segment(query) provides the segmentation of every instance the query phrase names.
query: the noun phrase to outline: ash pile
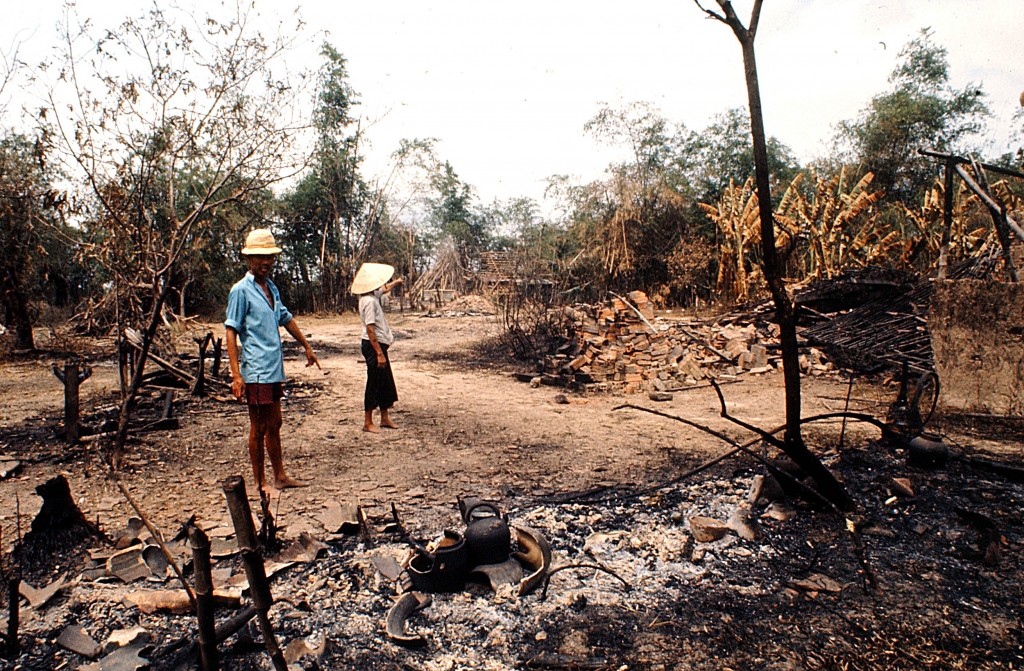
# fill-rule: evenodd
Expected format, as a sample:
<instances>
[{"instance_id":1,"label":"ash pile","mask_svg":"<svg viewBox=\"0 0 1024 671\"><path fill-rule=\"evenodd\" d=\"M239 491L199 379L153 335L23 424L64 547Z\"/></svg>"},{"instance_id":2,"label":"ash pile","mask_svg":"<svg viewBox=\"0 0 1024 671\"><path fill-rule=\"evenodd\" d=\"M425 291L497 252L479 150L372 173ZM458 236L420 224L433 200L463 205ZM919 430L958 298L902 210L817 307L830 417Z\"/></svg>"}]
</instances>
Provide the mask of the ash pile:
<instances>
[{"instance_id":1,"label":"ash pile","mask_svg":"<svg viewBox=\"0 0 1024 671\"><path fill-rule=\"evenodd\" d=\"M826 458L860 500L860 512L848 520L786 496L776 481L743 462L725 462L658 482L628 485L607 484L580 491L529 497L510 489L486 502L400 501L336 502L321 513L322 533L290 539L264 559L274 599L267 614L287 669L419 670L590 669L853 668L1015 668L1021 660L1018 621L1022 582L1024 486L953 461L940 469L911 467L876 445L860 450L828 451ZM136 521L109 544L89 548L85 567L55 566L31 574L41 588L26 589L20 636L23 649L11 668L113 670L196 668L196 622L185 594L152 548L155 541ZM265 632L252 619L253 592L230 529L210 528L218 632L237 624L219 643L220 669L269 669ZM162 541L192 582L187 550L180 536Z\"/></svg>"}]
</instances>

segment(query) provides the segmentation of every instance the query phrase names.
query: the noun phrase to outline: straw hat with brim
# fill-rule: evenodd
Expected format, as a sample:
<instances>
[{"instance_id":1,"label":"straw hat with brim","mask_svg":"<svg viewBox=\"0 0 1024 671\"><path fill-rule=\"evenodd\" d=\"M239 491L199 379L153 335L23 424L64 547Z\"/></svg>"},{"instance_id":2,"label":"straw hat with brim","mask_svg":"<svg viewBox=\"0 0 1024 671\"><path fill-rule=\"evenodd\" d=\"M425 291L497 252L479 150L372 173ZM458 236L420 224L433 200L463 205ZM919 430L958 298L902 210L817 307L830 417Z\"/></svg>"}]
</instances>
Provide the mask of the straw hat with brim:
<instances>
[{"instance_id":1,"label":"straw hat with brim","mask_svg":"<svg viewBox=\"0 0 1024 671\"><path fill-rule=\"evenodd\" d=\"M393 275L396 269L392 266L387 264L373 263L368 262L361 265L356 274L351 289L351 294L364 294L369 293L383 286Z\"/></svg>"},{"instance_id":2,"label":"straw hat with brim","mask_svg":"<svg viewBox=\"0 0 1024 671\"><path fill-rule=\"evenodd\" d=\"M245 247L241 250L241 254L246 255L275 255L281 253L281 249L277 247L273 235L269 229L255 229L249 233L246 240Z\"/></svg>"}]
</instances>

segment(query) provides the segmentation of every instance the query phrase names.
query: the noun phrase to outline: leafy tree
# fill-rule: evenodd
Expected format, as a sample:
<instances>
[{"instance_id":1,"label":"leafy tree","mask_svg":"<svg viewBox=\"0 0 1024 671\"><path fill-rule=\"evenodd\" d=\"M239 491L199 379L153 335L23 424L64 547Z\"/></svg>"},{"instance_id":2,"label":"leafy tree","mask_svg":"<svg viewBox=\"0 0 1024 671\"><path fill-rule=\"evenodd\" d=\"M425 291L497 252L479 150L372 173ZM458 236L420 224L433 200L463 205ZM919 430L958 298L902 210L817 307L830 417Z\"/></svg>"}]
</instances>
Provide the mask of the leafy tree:
<instances>
[{"instance_id":1,"label":"leafy tree","mask_svg":"<svg viewBox=\"0 0 1024 671\"><path fill-rule=\"evenodd\" d=\"M708 203L719 200L730 184L741 184L754 175L754 158L751 138L749 114L737 107L716 116L708 126L701 131L687 134L682 140L679 152L680 169L699 200ZM801 168L790 148L774 137L769 137L766 142L766 149L773 193L780 185L788 184Z\"/></svg>"},{"instance_id":2,"label":"leafy tree","mask_svg":"<svg viewBox=\"0 0 1024 671\"><path fill-rule=\"evenodd\" d=\"M142 326L143 343L137 368L123 398L116 439L107 456L115 467L122 459L132 402L141 382L143 367L167 299L180 277L180 262L196 240L196 232L216 221L214 214L227 207L259 208L269 186L294 171L301 158L293 153L293 134L302 121L292 104L298 93L283 74L280 64L296 35L267 39L250 25L251 7L239 6L235 14L222 19L212 15L199 22L184 10L155 8L95 37L89 23L73 25L73 8L67 9L57 83L50 93L50 114L70 176L84 183L88 191L83 197L88 207L85 253L114 278L114 299L134 298L116 313Z\"/></svg>"},{"instance_id":3,"label":"leafy tree","mask_svg":"<svg viewBox=\"0 0 1024 671\"><path fill-rule=\"evenodd\" d=\"M66 303L71 289L66 250L60 237L66 232L61 217L66 201L65 196L54 187L58 177L49 158L50 149L45 136L33 140L23 135L11 133L0 139L0 250L0 304L3 308L6 322L13 332L15 348L34 349L31 301L45 297L52 302Z\"/></svg>"},{"instance_id":4,"label":"leafy tree","mask_svg":"<svg viewBox=\"0 0 1024 671\"><path fill-rule=\"evenodd\" d=\"M679 182L669 173L669 168L676 162L678 137L685 133L685 128L676 129L650 103L634 102L619 111L604 105L594 117L584 125L584 130L600 141L613 145L627 147L631 153L629 160L612 166L613 170L622 174L641 189L647 189L656 182L665 183Z\"/></svg>"},{"instance_id":5,"label":"leafy tree","mask_svg":"<svg viewBox=\"0 0 1024 671\"><path fill-rule=\"evenodd\" d=\"M874 172L876 187L885 193L887 201L918 202L934 179L934 163L917 155L919 148L932 148L942 152L962 153L968 150L971 138L983 130L985 118L989 115L981 85L969 84L960 90L951 85L946 49L933 42L931 32L925 28L899 52L898 61L889 78L891 89L874 97L857 118L839 123L837 142L851 160L861 166L861 170Z\"/></svg>"},{"instance_id":6,"label":"leafy tree","mask_svg":"<svg viewBox=\"0 0 1024 671\"><path fill-rule=\"evenodd\" d=\"M434 240L452 239L465 258L472 258L481 250L487 249L489 242L489 232L484 221L475 210L475 195L473 187L461 180L448 161L444 161L430 177L432 193L427 199L429 218Z\"/></svg>"},{"instance_id":7,"label":"leafy tree","mask_svg":"<svg viewBox=\"0 0 1024 671\"><path fill-rule=\"evenodd\" d=\"M690 220L688 190L680 173L672 168L677 165L677 130L648 103L634 103L620 110L604 107L584 126L596 139L629 149L628 158L609 167L607 179L573 187L566 179L554 179L549 186L549 193L565 203L567 230L579 252L572 260L571 270L578 286L588 288L584 298L603 298L608 290L625 291L641 288L661 299L670 294L676 279L670 273L667 258L684 237Z\"/></svg>"},{"instance_id":8,"label":"leafy tree","mask_svg":"<svg viewBox=\"0 0 1024 671\"><path fill-rule=\"evenodd\" d=\"M338 305L348 299L347 289L358 264L357 260L365 251L375 233L377 218L364 210L371 196L359 173L359 132L351 112L359 97L349 85L346 59L333 46L325 43L320 50L324 61L319 71L313 118L316 140L310 170L295 188L282 199L280 210L284 241L287 246L285 260L292 279L301 286L318 288L310 295L312 309L320 309Z\"/></svg>"}]
</instances>

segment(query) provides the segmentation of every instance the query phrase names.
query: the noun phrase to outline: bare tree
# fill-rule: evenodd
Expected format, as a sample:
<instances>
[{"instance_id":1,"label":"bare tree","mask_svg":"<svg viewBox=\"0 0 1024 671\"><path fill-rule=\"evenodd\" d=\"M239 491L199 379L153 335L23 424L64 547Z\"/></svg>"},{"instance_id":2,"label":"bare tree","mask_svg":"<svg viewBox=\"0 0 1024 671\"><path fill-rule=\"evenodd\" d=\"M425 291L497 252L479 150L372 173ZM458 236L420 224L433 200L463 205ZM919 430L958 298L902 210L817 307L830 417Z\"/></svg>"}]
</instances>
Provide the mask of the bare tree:
<instances>
[{"instance_id":1,"label":"bare tree","mask_svg":"<svg viewBox=\"0 0 1024 671\"><path fill-rule=\"evenodd\" d=\"M115 467L123 456L132 402L141 383L143 366L161 318L163 306L177 279L176 264L223 207L248 208L257 222L270 185L298 170L301 162L293 157L293 139L306 123L292 103L297 97L283 58L300 33L301 22L278 33L288 37L266 38L253 26L253 7L240 3L229 18L198 17L154 4L144 15L94 36L91 22L78 22L72 8L66 12L58 61L60 78L49 94L50 110L67 169L85 185L83 197L87 204L85 254L111 278L116 302L122 296L135 297L117 324L138 319L143 335L141 357L122 401L117 435L107 457ZM219 231L229 237L242 231Z\"/></svg>"},{"instance_id":2,"label":"bare tree","mask_svg":"<svg viewBox=\"0 0 1024 671\"><path fill-rule=\"evenodd\" d=\"M797 464L815 480L823 495L840 508L847 509L852 506L852 501L841 484L804 443L801 430L801 389L795 309L782 277L783 263L777 251L768 165L768 158L760 99L754 44L762 4L762 0L754 0L749 24L745 28L729 0L716 0L721 13L702 7L700 0L693 1L708 16L726 25L731 29L741 45L748 96L755 168L755 181L760 222L763 272L774 301L782 349L786 398L786 426L783 449Z\"/></svg>"}]
</instances>

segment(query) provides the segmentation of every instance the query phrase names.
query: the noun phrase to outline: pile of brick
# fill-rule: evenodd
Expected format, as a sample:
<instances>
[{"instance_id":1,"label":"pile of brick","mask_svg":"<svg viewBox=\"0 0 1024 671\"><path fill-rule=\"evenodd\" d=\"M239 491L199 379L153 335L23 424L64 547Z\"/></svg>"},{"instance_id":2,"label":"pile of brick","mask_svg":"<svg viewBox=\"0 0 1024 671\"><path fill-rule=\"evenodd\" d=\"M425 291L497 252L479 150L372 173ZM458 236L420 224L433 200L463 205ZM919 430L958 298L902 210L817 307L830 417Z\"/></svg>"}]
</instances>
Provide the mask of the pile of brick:
<instances>
[{"instance_id":1,"label":"pile of brick","mask_svg":"<svg viewBox=\"0 0 1024 671\"><path fill-rule=\"evenodd\" d=\"M545 374L562 384L596 390L620 390L630 393L644 391L670 391L696 385L708 378L728 379L744 373L763 373L773 369L777 359L769 356L766 344L772 336L766 328L760 331L753 325L710 325L695 318L655 318L652 304L642 291L634 291L623 297L617 297L601 305L576 305L563 311L571 337L544 361Z\"/></svg>"}]
</instances>

